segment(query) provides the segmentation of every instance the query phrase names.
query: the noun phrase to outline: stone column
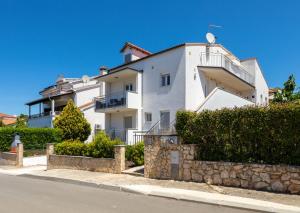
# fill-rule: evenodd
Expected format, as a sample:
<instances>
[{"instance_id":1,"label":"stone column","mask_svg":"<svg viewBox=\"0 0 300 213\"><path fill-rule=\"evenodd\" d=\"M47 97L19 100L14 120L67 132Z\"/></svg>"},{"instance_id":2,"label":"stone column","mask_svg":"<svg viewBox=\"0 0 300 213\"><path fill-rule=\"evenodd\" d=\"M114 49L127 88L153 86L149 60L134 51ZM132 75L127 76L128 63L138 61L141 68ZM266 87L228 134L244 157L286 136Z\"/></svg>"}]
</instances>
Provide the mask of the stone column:
<instances>
[{"instance_id":1,"label":"stone column","mask_svg":"<svg viewBox=\"0 0 300 213\"><path fill-rule=\"evenodd\" d=\"M160 138L159 136L145 135L144 138L144 144L145 142L144 151L144 177L147 178L160 178L160 174L158 174L161 169L161 163L159 158L160 148Z\"/></svg>"},{"instance_id":2,"label":"stone column","mask_svg":"<svg viewBox=\"0 0 300 213\"><path fill-rule=\"evenodd\" d=\"M16 158L16 166L19 167L23 167L23 154L24 148L23 150L23 145L24 144L20 143L18 145L17 143Z\"/></svg>"},{"instance_id":3,"label":"stone column","mask_svg":"<svg viewBox=\"0 0 300 213\"><path fill-rule=\"evenodd\" d=\"M54 153L54 144L50 143L49 144L48 142L46 151L47 161L47 169L51 169L50 163L49 159L50 161L50 155L53 155Z\"/></svg>"},{"instance_id":4,"label":"stone column","mask_svg":"<svg viewBox=\"0 0 300 213\"><path fill-rule=\"evenodd\" d=\"M119 174L123 171L125 170L125 153L126 145L115 145L114 148L114 152L115 166L114 173Z\"/></svg>"}]
</instances>

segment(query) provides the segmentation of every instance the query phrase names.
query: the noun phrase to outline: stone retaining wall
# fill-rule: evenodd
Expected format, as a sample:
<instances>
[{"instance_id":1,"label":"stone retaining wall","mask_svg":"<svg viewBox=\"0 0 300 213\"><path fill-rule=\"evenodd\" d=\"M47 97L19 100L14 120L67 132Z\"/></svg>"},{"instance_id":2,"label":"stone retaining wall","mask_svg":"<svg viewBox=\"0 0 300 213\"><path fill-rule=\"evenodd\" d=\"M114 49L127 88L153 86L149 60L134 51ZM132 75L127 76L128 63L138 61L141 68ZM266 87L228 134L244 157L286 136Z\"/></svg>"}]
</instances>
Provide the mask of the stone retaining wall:
<instances>
[{"instance_id":1,"label":"stone retaining wall","mask_svg":"<svg viewBox=\"0 0 300 213\"><path fill-rule=\"evenodd\" d=\"M24 166L23 165L23 144L18 144L18 145L16 149L16 153L8 152L0 152L0 165L10 165L20 167Z\"/></svg>"},{"instance_id":2,"label":"stone retaining wall","mask_svg":"<svg viewBox=\"0 0 300 213\"><path fill-rule=\"evenodd\" d=\"M181 145L171 144L167 142L159 136L146 136L145 141L145 177L161 179L172 179L199 182L205 182L211 184L246 188L251 189L300 194L300 166L277 165L257 164L236 163L228 162L196 161L194 160L196 145Z\"/></svg>"},{"instance_id":3,"label":"stone retaining wall","mask_svg":"<svg viewBox=\"0 0 300 213\"><path fill-rule=\"evenodd\" d=\"M6 152L0 152L0 158L3 159L8 160L6 161L11 161L15 163L17 159L17 155L16 153Z\"/></svg>"},{"instance_id":4,"label":"stone retaining wall","mask_svg":"<svg viewBox=\"0 0 300 213\"><path fill-rule=\"evenodd\" d=\"M125 146L121 145L115 146L114 158L95 158L80 156L54 155L54 144L47 144L47 169L73 169L93 171L99 172L116 173L121 173L125 168Z\"/></svg>"}]
</instances>

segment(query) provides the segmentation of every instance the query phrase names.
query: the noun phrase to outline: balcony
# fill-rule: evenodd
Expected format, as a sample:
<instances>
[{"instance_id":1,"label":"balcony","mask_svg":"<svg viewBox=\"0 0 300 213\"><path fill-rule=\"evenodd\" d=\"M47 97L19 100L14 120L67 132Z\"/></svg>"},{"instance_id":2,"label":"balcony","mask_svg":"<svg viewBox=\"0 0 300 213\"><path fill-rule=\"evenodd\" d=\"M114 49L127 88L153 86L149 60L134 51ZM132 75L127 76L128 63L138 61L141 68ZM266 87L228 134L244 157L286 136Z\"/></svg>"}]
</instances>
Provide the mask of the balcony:
<instances>
[{"instance_id":1,"label":"balcony","mask_svg":"<svg viewBox=\"0 0 300 213\"><path fill-rule=\"evenodd\" d=\"M115 93L105 96L96 98L95 101L95 110L98 112L112 112L125 111L129 109L137 109L141 107L141 97L138 93L131 91L127 91L125 92L121 92Z\"/></svg>"},{"instance_id":2,"label":"balcony","mask_svg":"<svg viewBox=\"0 0 300 213\"><path fill-rule=\"evenodd\" d=\"M54 117L53 114L52 116L50 111L46 112L44 112L36 114L33 114L29 116L28 122L28 126L31 127L41 127L39 128L50 127L48 128L52 127L52 122L55 117L56 116L62 113L60 112L62 111L55 111Z\"/></svg>"},{"instance_id":3,"label":"balcony","mask_svg":"<svg viewBox=\"0 0 300 213\"><path fill-rule=\"evenodd\" d=\"M200 63L199 67L207 76L219 81L229 84L233 88L241 91L246 90L253 89L255 81L254 75L246 70L241 66L235 63L228 57L223 54L219 53L202 53L200 56Z\"/></svg>"}]
</instances>

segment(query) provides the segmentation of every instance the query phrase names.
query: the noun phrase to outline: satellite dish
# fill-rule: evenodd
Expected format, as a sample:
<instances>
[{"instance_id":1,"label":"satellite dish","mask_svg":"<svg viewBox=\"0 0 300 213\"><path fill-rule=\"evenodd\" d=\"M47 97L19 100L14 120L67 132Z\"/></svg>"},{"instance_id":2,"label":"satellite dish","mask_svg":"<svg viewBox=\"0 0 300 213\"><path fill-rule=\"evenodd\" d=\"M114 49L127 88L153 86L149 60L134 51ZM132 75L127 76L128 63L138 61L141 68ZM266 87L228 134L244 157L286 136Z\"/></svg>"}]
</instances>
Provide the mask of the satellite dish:
<instances>
[{"instance_id":1,"label":"satellite dish","mask_svg":"<svg viewBox=\"0 0 300 213\"><path fill-rule=\"evenodd\" d=\"M60 82L61 81L65 78L64 77L61 73L57 78L56 82Z\"/></svg>"},{"instance_id":2,"label":"satellite dish","mask_svg":"<svg viewBox=\"0 0 300 213\"><path fill-rule=\"evenodd\" d=\"M83 78L82 79L83 83L85 83L89 82L90 79L89 76L85 75L81 77Z\"/></svg>"},{"instance_id":3,"label":"satellite dish","mask_svg":"<svg viewBox=\"0 0 300 213\"><path fill-rule=\"evenodd\" d=\"M209 44L214 44L216 40L216 37L211 33L207 33L206 36L206 38Z\"/></svg>"}]
</instances>

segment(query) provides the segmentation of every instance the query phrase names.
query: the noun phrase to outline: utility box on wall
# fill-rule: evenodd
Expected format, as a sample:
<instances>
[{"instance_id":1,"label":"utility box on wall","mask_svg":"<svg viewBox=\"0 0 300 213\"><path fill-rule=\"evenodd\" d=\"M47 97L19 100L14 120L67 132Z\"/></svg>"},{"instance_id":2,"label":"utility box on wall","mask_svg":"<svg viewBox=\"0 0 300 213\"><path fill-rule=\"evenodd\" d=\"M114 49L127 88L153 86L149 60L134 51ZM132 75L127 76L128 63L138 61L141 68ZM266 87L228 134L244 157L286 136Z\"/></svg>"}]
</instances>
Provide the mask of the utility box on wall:
<instances>
[{"instance_id":1,"label":"utility box on wall","mask_svg":"<svg viewBox=\"0 0 300 213\"><path fill-rule=\"evenodd\" d=\"M171 178L175 180L177 180L179 177L179 162L180 158L179 155L179 151L172 151L171 150L170 155L171 161L170 159L171 165Z\"/></svg>"}]
</instances>

